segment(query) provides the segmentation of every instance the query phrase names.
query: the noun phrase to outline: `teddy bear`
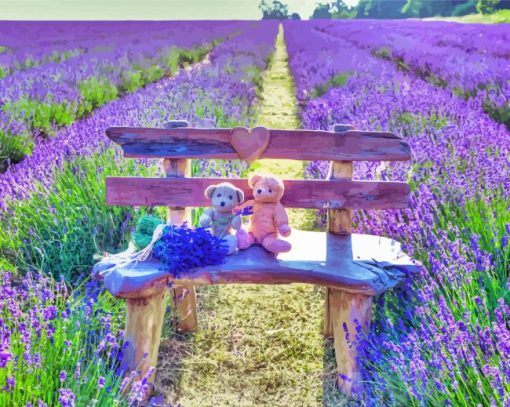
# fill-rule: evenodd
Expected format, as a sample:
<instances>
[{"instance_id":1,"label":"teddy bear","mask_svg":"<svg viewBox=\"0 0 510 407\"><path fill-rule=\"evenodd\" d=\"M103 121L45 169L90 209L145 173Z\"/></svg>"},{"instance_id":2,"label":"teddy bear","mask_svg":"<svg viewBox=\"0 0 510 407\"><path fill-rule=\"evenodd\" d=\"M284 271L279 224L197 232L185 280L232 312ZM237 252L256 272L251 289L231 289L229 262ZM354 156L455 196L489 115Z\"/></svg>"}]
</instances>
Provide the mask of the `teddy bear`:
<instances>
[{"instance_id":1,"label":"teddy bear","mask_svg":"<svg viewBox=\"0 0 510 407\"><path fill-rule=\"evenodd\" d=\"M254 199L237 206L234 210L239 210L251 206L253 214L250 220L250 224L247 233L238 233L238 247L241 249L249 248L252 244L260 244L268 251L276 254L290 251L291 247L290 243L285 240L279 239L279 235L286 237L290 235L291 229L288 223L288 217L285 209L280 201L284 193L284 184L280 179L272 175L253 174L250 178L248 182L253 191L253 195Z\"/></svg>"},{"instance_id":2,"label":"teddy bear","mask_svg":"<svg viewBox=\"0 0 510 407\"><path fill-rule=\"evenodd\" d=\"M211 207L206 209L204 213L200 216L199 221L200 226L204 227L211 226L211 234L218 236L227 241L228 245L228 254L236 253L238 244L236 235L232 234L232 229L238 231L242 225L242 220L240 215L232 215L233 209L244 201L244 192L230 183L225 182L218 184L208 186L204 193L205 197L211 200Z\"/></svg>"}]
</instances>

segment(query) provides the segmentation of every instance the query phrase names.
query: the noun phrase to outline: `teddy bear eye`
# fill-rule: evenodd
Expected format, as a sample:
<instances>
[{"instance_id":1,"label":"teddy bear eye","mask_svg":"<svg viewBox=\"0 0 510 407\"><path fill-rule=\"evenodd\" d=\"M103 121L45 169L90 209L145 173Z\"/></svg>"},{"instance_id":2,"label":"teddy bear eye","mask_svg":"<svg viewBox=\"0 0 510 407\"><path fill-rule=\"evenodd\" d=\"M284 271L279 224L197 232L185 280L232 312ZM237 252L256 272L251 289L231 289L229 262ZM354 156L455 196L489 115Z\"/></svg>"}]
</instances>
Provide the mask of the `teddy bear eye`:
<instances>
[{"instance_id":1,"label":"teddy bear eye","mask_svg":"<svg viewBox=\"0 0 510 407\"><path fill-rule=\"evenodd\" d=\"M221 194L217 194L217 197L221 197Z\"/></svg>"},{"instance_id":2,"label":"teddy bear eye","mask_svg":"<svg viewBox=\"0 0 510 407\"><path fill-rule=\"evenodd\" d=\"M229 199L232 200L233 198L233 196L231 195L229 195Z\"/></svg>"},{"instance_id":3,"label":"teddy bear eye","mask_svg":"<svg viewBox=\"0 0 510 407\"><path fill-rule=\"evenodd\" d=\"M269 189L269 193L272 193L272 191L273 190Z\"/></svg>"}]
</instances>

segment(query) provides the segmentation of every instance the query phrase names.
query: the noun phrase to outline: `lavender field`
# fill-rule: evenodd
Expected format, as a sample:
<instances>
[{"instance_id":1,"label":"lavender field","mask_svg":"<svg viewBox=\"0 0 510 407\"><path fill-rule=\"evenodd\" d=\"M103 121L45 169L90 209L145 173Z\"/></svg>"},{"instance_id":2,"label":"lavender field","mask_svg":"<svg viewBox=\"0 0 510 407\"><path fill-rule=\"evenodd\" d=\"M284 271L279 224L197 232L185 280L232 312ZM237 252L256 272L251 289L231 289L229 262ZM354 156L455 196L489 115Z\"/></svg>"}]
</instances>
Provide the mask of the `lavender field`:
<instances>
[{"instance_id":1,"label":"lavender field","mask_svg":"<svg viewBox=\"0 0 510 407\"><path fill-rule=\"evenodd\" d=\"M98 253L125 250L138 217L145 213L164 214L165 208L106 207L104 179L108 175L162 175L157 160L126 160L104 135L107 126L160 126L169 119L184 119L199 127L265 126L286 128L329 129L336 123L349 123L360 129L390 131L405 137L412 149L412 163L363 162L354 164L354 178L408 181L412 190L410 209L354 213L355 231L388 236L402 242L407 252L423 264L419 277L377 299L371 331L356 342L362 357L364 388L349 400L337 391L332 343L321 336L323 292L314 286L228 286L199 288L199 330L191 336L175 332L175 317L168 311L158 365L158 377L152 405L213 406L510 406L510 26L398 20L245 21L98 23L0 23L0 401L0 406L142 406L147 380L138 381L127 391L122 363L125 307L88 276ZM239 161L194 161L194 176L244 176L256 170L269 170L286 177L326 178L328 162L264 163L248 168ZM295 212L291 216L293 228L324 229L324 214Z\"/></svg>"}]
</instances>

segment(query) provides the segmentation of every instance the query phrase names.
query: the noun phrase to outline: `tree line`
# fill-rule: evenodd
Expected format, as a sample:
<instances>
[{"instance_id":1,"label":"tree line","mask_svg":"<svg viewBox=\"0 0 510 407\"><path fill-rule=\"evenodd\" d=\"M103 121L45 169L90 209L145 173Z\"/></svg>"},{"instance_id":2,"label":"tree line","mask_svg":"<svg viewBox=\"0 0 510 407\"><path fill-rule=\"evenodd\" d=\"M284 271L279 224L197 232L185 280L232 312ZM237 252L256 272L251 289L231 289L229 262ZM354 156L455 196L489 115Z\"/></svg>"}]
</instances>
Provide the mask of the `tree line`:
<instances>
[{"instance_id":1,"label":"tree line","mask_svg":"<svg viewBox=\"0 0 510 407\"><path fill-rule=\"evenodd\" d=\"M475 13L490 14L500 9L510 9L510 0L360 0L356 6L349 6L342 0L336 0L331 2L318 2L310 19L338 19L361 18L387 19L410 18L421 18L439 16L458 16ZM302 19L298 13L289 13L288 6L283 0L261 0L259 7L263 19Z\"/></svg>"}]
</instances>

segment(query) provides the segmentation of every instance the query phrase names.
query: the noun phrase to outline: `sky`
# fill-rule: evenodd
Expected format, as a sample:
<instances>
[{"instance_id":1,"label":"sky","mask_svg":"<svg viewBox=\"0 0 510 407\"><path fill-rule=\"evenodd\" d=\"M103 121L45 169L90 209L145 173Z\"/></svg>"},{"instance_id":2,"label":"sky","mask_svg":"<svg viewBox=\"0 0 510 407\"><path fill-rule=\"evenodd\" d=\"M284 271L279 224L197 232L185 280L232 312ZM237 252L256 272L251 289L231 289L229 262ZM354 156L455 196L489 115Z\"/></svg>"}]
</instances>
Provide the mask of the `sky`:
<instances>
[{"instance_id":1,"label":"sky","mask_svg":"<svg viewBox=\"0 0 510 407\"><path fill-rule=\"evenodd\" d=\"M82 19L123 20L147 19L152 20L212 19L260 19L261 14L258 8L259 0L0 0L0 20L50 20L69 19L78 20ZM283 0L289 7L289 13L296 12L304 19L310 16L319 0ZM353 5L357 4L358 0L344 0L345 4Z\"/></svg>"}]
</instances>

